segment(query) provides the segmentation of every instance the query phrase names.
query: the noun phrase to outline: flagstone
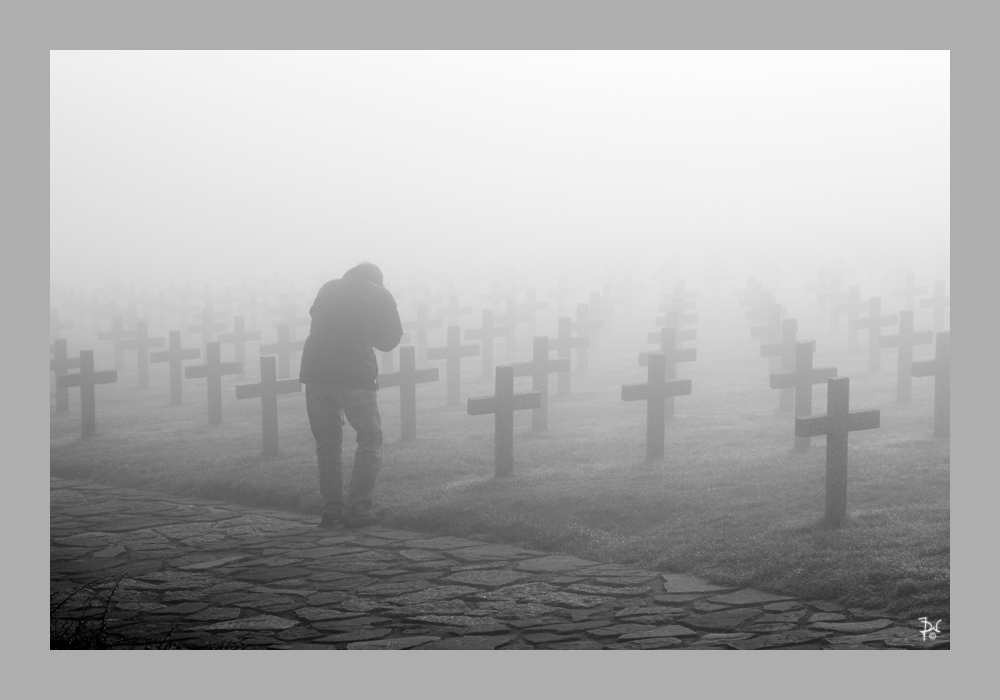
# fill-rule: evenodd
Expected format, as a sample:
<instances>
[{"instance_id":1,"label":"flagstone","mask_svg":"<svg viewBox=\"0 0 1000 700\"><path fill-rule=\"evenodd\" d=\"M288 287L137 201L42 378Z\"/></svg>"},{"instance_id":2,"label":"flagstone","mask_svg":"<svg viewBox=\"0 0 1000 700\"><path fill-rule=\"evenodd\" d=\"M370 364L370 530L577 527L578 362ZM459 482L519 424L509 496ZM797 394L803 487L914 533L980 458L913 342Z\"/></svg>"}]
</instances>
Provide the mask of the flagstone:
<instances>
[{"instance_id":1,"label":"flagstone","mask_svg":"<svg viewBox=\"0 0 1000 700\"><path fill-rule=\"evenodd\" d=\"M281 630L290 628L298 625L295 621L271 615L260 615L256 616L218 622L193 629L200 630Z\"/></svg>"},{"instance_id":2,"label":"flagstone","mask_svg":"<svg viewBox=\"0 0 1000 700\"><path fill-rule=\"evenodd\" d=\"M424 614L422 615L409 616L407 619L439 625L449 625L463 627L491 624L496 625L500 622L494 618L484 617L475 617L463 615L430 615Z\"/></svg>"},{"instance_id":3,"label":"flagstone","mask_svg":"<svg viewBox=\"0 0 1000 700\"><path fill-rule=\"evenodd\" d=\"M424 644L415 648L420 649L496 649L514 640L515 635L499 636L486 636L468 635L450 638Z\"/></svg>"},{"instance_id":4,"label":"flagstone","mask_svg":"<svg viewBox=\"0 0 1000 700\"><path fill-rule=\"evenodd\" d=\"M743 628L747 631L758 633L773 633L786 631L795 629L796 625L793 623L759 623L755 622L748 625Z\"/></svg>"},{"instance_id":5,"label":"flagstone","mask_svg":"<svg viewBox=\"0 0 1000 700\"><path fill-rule=\"evenodd\" d=\"M200 621L210 621L229 620L237 618L242 612L240 608L232 607L209 607L186 617L187 620Z\"/></svg>"},{"instance_id":6,"label":"flagstone","mask_svg":"<svg viewBox=\"0 0 1000 700\"><path fill-rule=\"evenodd\" d=\"M805 630L791 630L773 634L763 635L741 640L728 641L728 645L735 649L745 650L781 647L822 638L828 633Z\"/></svg>"},{"instance_id":7,"label":"flagstone","mask_svg":"<svg viewBox=\"0 0 1000 700\"><path fill-rule=\"evenodd\" d=\"M566 555L550 555L547 556L523 560L518 563L515 568L522 571L541 572L550 572L569 571L593 565L597 562Z\"/></svg>"},{"instance_id":8,"label":"flagstone","mask_svg":"<svg viewBox=\"0 0 1000 700\"><path fill-rule=\"evenodd\" d=\"M330 608L314 607L300 607L295 611L297 616L310 621L322 621L336 619L347 619L361 617L365 613L344 611Z\"/></svg>"},{"instance_id":9,"label":"flagstone","mask_svg":"<svg viewBox=\"0 0 1000 700\"><path fill-rule=\"evenodd\" d=\"M348 554L353 554L366 551L357 547L349 546L326 546L318 548L296 552L296 556L305 559L319 559Z\"/></svg>"},{"instance_id":10,"label":"flagstone","mask_svg":"<svg viewBox=\"0 0 1000 700\"><path fill-rule=\"evenodd\" d=\"M323 538L315 542L315 546L323 547L350 542L355 539L355 535L339 535L341 536Z\"/></svg>"},{"instance_id":11,"label":"flagstone","mask_svg":"<svg viewBox=\"0 0 1000 700\"><path fill-rule=\"evenodd\" d=\"M540 619L546 622L550 619L548 615L555 613L564 613L563 609L545 604L516 602L512 600L498 600L478 603L477 610L487 611L492 615L505 619L516 619L526 621L534 619Z\"/></svg>"},{"instance_id":12,"label":"flagstone","mask_svg":"<svg viewBox=\"0 0 1000 700\"><path fill-rule=\"evenodd\" d=\"M894 624L891 620L882 618L873 620L857 622L823 622L813 623L808 626L812 629L825 630L839 632L857 634L874 632Z\"/></svg>"},{"instance_id":13,"label":"flagstone","mask_svg":"<svg viewBox=\"0 0 1000 700\"><path fill-rule=\"evenodd\" d=\"M711 603L704 601L697 601L691 606L694 610L707 613L710 612L714 612L728 609L728 606Z\"/></svg>"},{"instance_id":14,"label":"flagstone","mask_svg":"<svg viewBox=\"0 0 1000 700\"><path fill-rule=\"evenodd\" d=\"M435 585L425 580L414 580L416 581L392 582L384 582L359 588L355 592L356 595L368 596L394 596L426 589Z\"/></svg>"},{"instance_id":15,"label":"flagstone","mask_svg":"<svg viewBox=\"0 0 1000 700\"><path fill-rule=\"evenodd\" d=\"M652 631L654 627L649 625L634 623L620 623L587 630L588 635L599 638L618 638L626 634L644 631Z\"/></svg>"},{"instance_id":16,"label":"flagstone","mask_svg":"<svg viewBox=\"0 0 1000 700\"><path fill-rule=\"evenodd\" d=\"M133 611L150 612L162 609L166 607L164 604L152 602L144 602L137 601L133 602L114 603L114 607L119 610Z\"/></svg>"},{"instance_id":17,"label":"flagstone","mask_svg":"<svg viewBox=\"0 0 1000 700\"><path fill-rule=\"evenodd\" d=\"M406 545L408 548L440 550L448 550L469 547L473 547L481 545L481 543L463 538L448 536L435 537L418 539L406 539Z\"/></svg>"},{"instance_id":18,"label":"flagstone","mask_svg":"<svg viewBox=\"0 0 1000 700\"><path fill-rule=\"evenodd\" d=\"M248 570L240 571L235 574L235 578L250 581L273 581L307 575L313 573L310 570L296 567L276 567L272 568L257 568Z\"/></svg>"},{"instance_id":19,"label":"flagstone","mask_svg":"<svg viewBox=\"0 0 1000 700\"><path fill-rule=\"evenodd\" d=\"M649 638L632 640L625 644L625 648L646 650L653 649L672 648L683 644L682 640L675 637L653 637Z\"/></svg>"},{"instance_id":20,"label":"flagstone","mask_svg":"<svg viewBox=\"0 0 1000 700\"><path fill-rule=\"evenodd\" d=\"M405 576L410 573L408 570L399 568L389 568L387 569L374 570L370 572L370 575L381 579L393 578L399 576ZM409 580L416 580L422 575L418 574L412 574L416 577ZM402 582L402 579L397 579L393 582Z\"/></svg>"},{"instance_id":21,"label":"flagstone","mask_svg":"<svg viewBox=\"0 0 1000 700\"><path fill-rule=\"evenodd\" d=\"M322 632L317 631L307 627L300 626L278 631L275 635L280 639L290 641L302 640L321 636Z\"/></svg>"},{"instance_id":22,"label":"flagstone","mask_svg":"<svg viewBox=\"0 0 1000 700\"><path fill-rule=\"evenodd\" d=\"M675 615L684 613L687 609L680 607L671 607L655 605L639 605L635 606L630 606L617 611L614 617L621 618L642 615Z\"/></svg>"},{"instance_id":23,"label":"flagstone","mask_svg":"<svg viewBox=\"0 0 1000 700\"><path fill-rule=\"evenodd\" d=\"M446 577L444 581L455 581L459 583L489 587L505 586L530 577L530 574L519 573L508 569L485 569L483 570L470 570L458 572Z\"/></svg>"},{"instance_id":24,"label":"flagstone","mask_svg":"<svg viewBox=\"0 0 1000 700\"><path fill-rule=\"evenodd\" d=\"M612 623L607 620L592 620L572 623L545 623L535 626L528 627L527 630L531 632L548 632L558 634L583 631L597 628L610 626Z\"/></svg>"},{"instance_id":25,"label":"flagstone","mask_svg":"<svg viewBox=\"0 0 1000 700\"><path fill-rule=\"evenodd\" d=\"M166 603L171 602L200 601L205 597L204 592L196 590L179 590L175 591L168 591L162 596L162 601Z\"/></svg>"},{"instance_id":26,"label":"flagstone","mask_svg":"<svg viewBox=\"0 0 1000 700\"><path fill-rule=\"evenodd\" d=\"M349 597L337 604L338 608L346 611L359 612L365 612L382 611L390 609L392 607L384 601L365 600L353 597Z\"/></svg>"},{"instance_id":27,"label":"flagstone","mask_svg":"<svg viewBox=\"0 0 1000 700\"><path fill-rule=\"evenodd\" d=\"M726 605L757 605L782 601L791 600L791 596L771 594L751 588L746 588L741 590L712 597L708 599L709 602Z\"/></svg>"},{"instance_id":28,"label":"flagstone","mask_svg":"<svg viewBox=\"0 0 1000 700\"><path fill-rule=\"evenodd\" d=\"M623 633L619 638L620 641L628 641L659 637L672 637L697 636L698 633L688 628L681 625L667 625L648 629Z\"/></svg>"},{"instance_id":29,"label":"flagstone","mask_svg":"<svg viewBox=\"0 0 1000 700\"><path fill-rule=\"evenodd\" d=\"M398 552L400 555L409 560L416 561L444 561L443 556L440 552L435 552L419 549L405 549Z\"/></svg>"},{"instance_id":30,"label":"flagstone","mask_svg":"<svg viewBox=\"0 0 1000 700\"><path fill-rule=\"evenodd\" d=\"M209 606L207 603L199 602L184 602L174 605L170 605L150 611L150 614L161 615L186 615L191 613L195 613Z\"/></svg>"},{"instance_id":31,"label":"flagstone","mask_svg":"<svg viewBox=\"0 0 1000 700\"><path fill-rule=\"evenodd\" d=\"M173 589L188 588L202 588L218 582L213 576L205 574L175 571L164 571L162 572L154 572L141 574L136 577L145 581L154 582L158 582L161 588L168 587Z\"/></svg>"},{"instance_id":32,"label":"flagstone","mask_svg":"<svg viewBox=\"0 0 1000 700\"><path fill-rule=\"evenodd\" d=\"M470 561L497 559L506 559L535 556L543 553L500 544L487 544L477 543L476 546L471 546L450 551L449 555L463 560Z\"/></svg>"},{"instance_id":33,"label":"flagstone","mask_svg":"<svg viewBox=\"0 0 1000 700\"><path fill-rule=\"evenodd\" d=\"M551 644L546 648L558 650L592 650L603 649L603 644L594 640L588 640L582 639L573 641Z\"/></svg>"},{"instance_id":34,"label":"flagstone","mask_svg":"<svg viewBox=\"0 0 1000 700\"><path fill-rule=\"evenodd\" d=\"M600 577L595 579L595 583L599 585L621 587L641 586L642 584L650 582L656 578L656 574L650 573L649 575L643 576L629 576L607 577Z\"/></svg>"},{"instance_id":35,"label":"flagstone","mask_svg":"<svg viewBox=\"0 0 1000 700\"><path fill-rule=\"evenodd\" d=\"M805 609L781 613L775 613L765 614L755 620L755 623L793 623L798 621L808 613Z\"/></svg>"},{"instance_id":36,"label":"flagstone","mask_svg":"<svg viewBox=\"0 0 1000 700\"><path fill-rule=\"evenodd\" d=\"M704 629L710 629L729 630L737 627L760 613L760 609L737 608L739 609L731 609L699 615L694 615L681 620L684 624Z\"/></svg>"},{"instance_id":37,"label":"flagstone","mask_svg":"<svg viewBox=\"0 0 1000 700\"><path fill-rule=\"evenodd\" d=\"M700 646L719 645L734 641L753 638L755 635L751 633L742 632L744 633L707 633L700 636L697 640L693 642L692 646Z\"/></svg>"},{"instance_id":38,"label":"flagstone","mask_svg":"<svg viewBox=\"0 0 1000 700\"><path fill-rule=\"evenodd\" d=\"M573 641L577 639L578 635L572 634L556 634L555 633L532 633L524 634L523 637L527 642L534 644L542 644Z\"/></svg>"},{"instance_id":39,"label":"flagstone","mask_svg":"<svg viewBox=\"0 0 1000 700\"><path fill-rule=\"evenodd\" d=\"M390 608L384 614L391 617L403 617L428 614L435 615L464 614L470 611L470 607L466 602L456 599L444 600Z\"/></svg>"},{"instance_id":40,"label":"flagstone","mask_svg":"<svg viewBox=\"0 0 1000 700\"><path fill-rule=\"evenodd\" d=\"M707 596L709 592L704 592L702 593L678 593L658 594L653 596L653 600L659 603L682 603L689 602L703 598Z\"/></svg>"},{"instance_id":41,"label":"flagstone","mask_svg":"<svg viewBox=\"0 0 1000 700\"><path fill-rule=\"evenodd\" d=\"M119 544L97 552L92 555L92 556L100 558L110 558L115 557L125 552L126 550L124 546Z\"/></svg>"},{"instance_id":42,"label":"flagstone","mask_svg":"<svg viewBox=\"0 0 1000 700\"><path fill-rule=\"evenodd\" d=\"M479 589L460 585L443 585L441 586L435 586L419 591L402 595L387 599L385 602L397 605L409 605L448 599L480 592Z\"/></svg>"},{"instance_id":43,"label":"flagstone","mask_svg":"<svg viewBox=\"0 0 1000 700\"><path fill-rule=\"evenodd\" d=\"M365 641L377 639L384 637L390 634L393 631L389 629L374 629L370 630L359 630L354 632L350 632L330 635L313 640L318 643L343 643Z\"/></svg>"},{"instance_id":44,"label":"flagstone","mask_svg":"<svg viewBox=\"0 0 1000 700\"><path fill-rule=\"evenodd\" d=\"M838 613L815 613L806 621L810 623L819 622L831 622L842 621L846 619L845 615Z\"/></svg>"},{"instance_id":45,"label":"flagstone","mask_svg":"<svg viewBox=\"0 0 1000 700\"><path fill-rule=\"evenodd\" d=\"M802 604L793 600L791 601L786 601L768 604L763 606L763 610L768 611L780 611L782 612L802 608Z\"/></svg>"},{"instance_id":46,"label":"flagstone","mask_svg":"<svg viewBox=\"0 0 1000 700\"><path fill-rule=\"evenodd\" d=\"M624 596L634 596L648 594L650 589L647 587L626 587L602 586L583 584L573 584L568 587L570 591L584 594L597 595Z\"/></svg>"},{"instance_id":47,"label":"flagstone","mask_svg":"<svg viewBox=\"0 0 1000 700\"><path fill-rule=\"evenodd\" d=\"M843 610L845 606L836 602L817 600L810 601L806 601L806 605L807 605L823 612L835 612Z\"/></svg>"},{"instance_id":48,"label":"flagstone","mask_svg":"<svg viewBox=\"0 0 1000 700\"><path fill-rule=\"evenodd\" d=\"M701 578L684 574L668 574L666 573L662 575L664 582L664 591L667 593L698 593L716 591L723 591L730 590L731 587L723 586L712 584L706 580Z\"/></svg>"},{"instance_id":49,"label":"flagstone","mask_svg":"<svg viewBox=\"0 0 1000 700\"><path fill-rule=\"evenodd\" d=\"M353 642L347 645L347 649L357 650L368 649L407 649L424 644L429 642L438 641L441 637L433 636L422 635L399 638L382 639L359 642Z\"/></svg>"}]
</instances>

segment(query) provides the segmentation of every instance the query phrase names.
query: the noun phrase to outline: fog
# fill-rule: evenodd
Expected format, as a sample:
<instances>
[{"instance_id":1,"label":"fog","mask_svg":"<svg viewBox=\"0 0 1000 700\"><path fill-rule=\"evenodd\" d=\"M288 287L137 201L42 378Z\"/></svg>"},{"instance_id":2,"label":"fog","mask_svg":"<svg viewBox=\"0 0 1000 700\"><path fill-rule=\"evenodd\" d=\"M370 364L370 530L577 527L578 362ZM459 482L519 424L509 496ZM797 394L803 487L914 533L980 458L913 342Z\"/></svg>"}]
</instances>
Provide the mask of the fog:
<instances>
[{"instance_id":1,"label":"fog","mask_svg":"<svg viewBox=\"0 0 1000 700\"><path fill-rule=\"evenodd\" d=\"M921 272L921 282L947 277L949 246L949 52L714 52L315 52L53 51L51 55L51 117L50 284L91 289L111 281L155 288L172 282L221 285L259 279L287 280L307 292L364 259L385 269L388 287L401 277L434 279L441 274L487 279L517 270L544 277L549 289L558 270L597 276L613 265L641 276L664 266L675 276L700 277L709 263L720 263L732 273L793 271L814 280L817 266L836 260L863 275L899 263Z\"/></svg>"}]
</instances>

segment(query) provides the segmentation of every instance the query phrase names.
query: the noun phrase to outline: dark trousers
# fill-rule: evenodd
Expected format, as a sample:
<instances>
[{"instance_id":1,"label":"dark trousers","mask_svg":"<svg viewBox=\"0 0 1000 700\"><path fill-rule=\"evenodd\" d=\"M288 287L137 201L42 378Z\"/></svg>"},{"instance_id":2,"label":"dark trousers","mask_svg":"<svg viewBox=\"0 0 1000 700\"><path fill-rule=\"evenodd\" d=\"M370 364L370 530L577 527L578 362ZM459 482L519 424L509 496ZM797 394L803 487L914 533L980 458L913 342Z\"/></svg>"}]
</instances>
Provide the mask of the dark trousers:
<instances>
[{"instance_id":1,"label":"dark trousers","mask_svg":"<svg viewBox=\"0 0 1000 700\"><path fill-rule=\"evenodd\" d=\"M340 514L345 509L351 512L370 512L373 504L372 500L376 479L382 464L382 451L383 437L375 390L346 388L328 384L307 383L305 387L307 412L311 430L316 442L320 489L324 502L324 513ZM357 433L357 446L346 501L343 494L342 457L344 416Z\"/></svg>"}]
</instances>

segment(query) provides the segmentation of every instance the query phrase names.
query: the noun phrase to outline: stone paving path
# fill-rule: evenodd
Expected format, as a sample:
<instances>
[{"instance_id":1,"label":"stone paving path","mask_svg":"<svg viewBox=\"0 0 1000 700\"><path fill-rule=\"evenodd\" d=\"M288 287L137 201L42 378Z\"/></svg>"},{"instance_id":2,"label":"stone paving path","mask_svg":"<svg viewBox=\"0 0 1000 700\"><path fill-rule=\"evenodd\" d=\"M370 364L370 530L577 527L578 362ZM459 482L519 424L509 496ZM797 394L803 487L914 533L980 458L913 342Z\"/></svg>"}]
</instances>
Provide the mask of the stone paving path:
<instances>
[{"instance_id":1,"label":"stone paving path","mask_svg":"<svg viewBox=\"0 0 1000 700\"><path fill-rule=\"evenodd\" d=\"M802 601L757 590L725 588L692 576L669 574L507 546L381 527L319 529L314 518L199 499L181 498L82 481L51 478L50 582L56 623L89 618L127 647L166 642L186 648L463 649L740 649L795 648L826 649L949 648L948 633L924 642L917 621L897 621L887 614L820 601Z\"/></svg>"}]
</instances>

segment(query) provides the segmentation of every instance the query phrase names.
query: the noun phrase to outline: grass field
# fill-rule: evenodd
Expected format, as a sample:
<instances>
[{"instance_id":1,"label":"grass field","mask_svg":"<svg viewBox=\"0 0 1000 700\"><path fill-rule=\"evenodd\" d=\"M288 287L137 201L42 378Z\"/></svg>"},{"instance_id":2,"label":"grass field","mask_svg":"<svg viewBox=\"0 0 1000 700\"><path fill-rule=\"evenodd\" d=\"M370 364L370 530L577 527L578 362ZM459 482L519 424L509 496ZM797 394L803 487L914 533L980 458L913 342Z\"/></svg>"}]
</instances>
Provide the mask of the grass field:
<instances>
[{"instance_id":1,"label":"grass field","mask_svg":"<svg viewBox=\"0 0 1000 700\"><path fill-rule=\"evenodd\" d=\"M654 311L637 308L624 318L621 309L585 372L573 372L571 397L555 398L555 377L550 380L549 430L540 434L530 431L530 410L515 414L514 476L499 480L493 477L493 417L466 415L465 398L493 394L492 382L479 380L479 358L463 359L462 408L446 408L443 361L440 382L418 386L418 441L400 443L398 388L379 393L386 442L384 466L377 492L377 506L390 525L569 553L593 559L696 574L726 583L886 610L907 616L949 617L950 521L949 500L950 440L933 437L933 379L914 378L911 404L895 404L896 351L884 350L880 372L868 373L865 335L857 352L846 353L846 335L827 337L824 325L800 320L799 339L817 339L816 366L832 365L851 380L851 410L881 408L881 429L851 433L847 524L835 529L823 527L825 439L813 438L810 451L793 452L793 418L777 411L778 391L768 388L768 363L732 295L698 300L697 360L680 366L678 376L692 380L693 394L676 398L676 417L667 424L665 461L645 464L645 402L622 402L621 384L645 382L647 369L638 366L637 352L655 349L645 340ZM248 377L223 379L223 425L208 427L204 380L184 380L184 406L170 406L165 365L151 365L151 389L137 390L133 359L116 384L97 387L97 436L81 441L78 391L70 391L70 414L51 414L51 473L316 514L319 509L314 450L302 393L279 397L280 456L261 456L260 400L235 400L233 385L256 380L256 347L250 346ZM112 367L107 343L84 345L70 341L71 355L88 346L98 351L97 370ZM826 388L814 387L813 413L825 413ZM345 430L345 467L352 461L353 430ZM915 360L933 357L932 344L915 349ZM518 360L530 360L530 339L524 338ZM539 323L538 333L555 333L555 320ZM531 378L518 378L514 391L529 391ZM496 362L505 362L503 341L496 343ZM444 344L443 332L430 343Z\"/></svg>"}]
</instances>

